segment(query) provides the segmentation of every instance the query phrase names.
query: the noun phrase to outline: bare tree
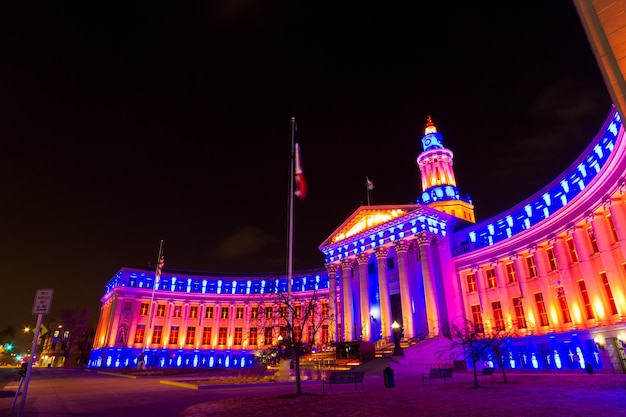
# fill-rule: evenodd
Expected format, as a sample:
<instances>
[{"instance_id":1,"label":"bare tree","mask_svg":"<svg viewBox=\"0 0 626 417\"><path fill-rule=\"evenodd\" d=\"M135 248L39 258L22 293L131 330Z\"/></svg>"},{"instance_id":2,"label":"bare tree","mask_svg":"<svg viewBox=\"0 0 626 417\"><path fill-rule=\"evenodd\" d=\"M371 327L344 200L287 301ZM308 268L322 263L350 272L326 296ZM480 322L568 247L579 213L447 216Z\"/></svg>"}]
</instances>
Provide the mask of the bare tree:
<instances>
[{"instance_id":1,"label":"bare tree","mask_svg":"<svg viewBox=\"0 0 626 417\"><path fill-rule=\"evenodd\" d=\"M64 339L63 343L64 357L65 357L64 366L70 366L70 358L73 346L77 346L83 348L87 347L84 343L80 343L86 339L89 340L89 322L90 314L87 309L75 308L66 308L61 313L61 318L64 331L68 335ZM79 352L80 357L84 356L84 352Z\"/></svg>"},{"instance_id":2,"label":"bare tree","mask_svg":"<svg viewBox=\"0 0 626 417\"><path fill-rule=\"evenodd\" d=\"M300 356L315 345L315 339L322 326L330 322L330 317L325 309L321 307L322 299L317 291L305 295L277 292L274 297L258 299L258 310L257 321L266 328L277 329L283 341L276 345L277 353L281 354L281 348L285 347L285 354L289 355L294 370L296 387L296 395L302 394Z\"/></svg>"},{"instance_id":3,"label":"bare tree","mask_svg":"<svg viewBox=\"0 0 626 417\"><path fill-rule=\"evenodd\" d=\"M507 352L506 341L518 334L516 323L512 322L508 326L500 328L491 327L486 331L482 323L478 324L468 319L461 319L456 322L449 323L444 328L443 334L450 342L451 350L459 350L460 347L464 353L464 360L468 359L472 362L475 388L479 387L477 363L486 358L488 353L493 354L502 373L504 383L508 382L504 360L504 358Z\"/></svg>"}]
</instances>

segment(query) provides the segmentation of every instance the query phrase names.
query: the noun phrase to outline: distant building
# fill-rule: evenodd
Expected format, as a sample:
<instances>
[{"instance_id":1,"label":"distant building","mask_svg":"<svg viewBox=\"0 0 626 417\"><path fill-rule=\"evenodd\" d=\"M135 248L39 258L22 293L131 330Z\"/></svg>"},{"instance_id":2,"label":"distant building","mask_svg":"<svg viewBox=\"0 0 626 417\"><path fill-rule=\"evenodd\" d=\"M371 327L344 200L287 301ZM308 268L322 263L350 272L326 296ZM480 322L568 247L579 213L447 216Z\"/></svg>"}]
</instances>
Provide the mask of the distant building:
<instances>
[{"instance_id":1,"label":"distant building","mask_svg":"<svg viewBox=\"0 0 626 417\"><path fill-rule=\"evenodd\" d=\"M361 206L319 246L325 257L325 267L315 271L299 271L292 276L293 305L320 295L319 313L331 318L323 329L303 339L313 347L335 342L363 340L383 345L391 340L393 320L401 324L405 339L439 338L446 324L463 317L486 329L514 328L517 336L507 345L508 367L519 369L580 369L590 364L597 369L626 370L624 350L626 309L626 146L621 116L612 108L600 130L580 157L558 178L520 204L488 220L475 223L473 201L458 190L452 166L452 152L443 146L443 138L429 117L421 142L423 151L417 158L422 180L422 192L414 205ZM281 324L258 315L260 310L282 309L274 294L287 291L286 277L267 274L214 274L164 270L154 292L155 270L123 267L107 285L89 366L106 367L136 366L142 354L149 366L245 367L254 365L256 353L279 342Z\"/></svg>"}]
</instances>

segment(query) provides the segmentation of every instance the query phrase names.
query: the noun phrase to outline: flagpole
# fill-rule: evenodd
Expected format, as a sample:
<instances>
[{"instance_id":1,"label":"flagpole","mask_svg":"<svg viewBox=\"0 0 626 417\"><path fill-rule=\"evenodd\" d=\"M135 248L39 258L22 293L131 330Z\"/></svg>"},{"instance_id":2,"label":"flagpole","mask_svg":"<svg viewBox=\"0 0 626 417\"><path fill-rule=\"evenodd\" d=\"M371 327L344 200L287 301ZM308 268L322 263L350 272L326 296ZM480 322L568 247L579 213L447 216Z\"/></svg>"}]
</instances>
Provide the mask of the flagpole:
<instances>
[{"instance_id":1,"label":"flagpole","mask_svg":"<svg viewBox=\"0 0 626 417\"><path fill-rule=\"evenodd\" d=\"M287 283L288 320L288 323L293 327L291 321L292 317L291 294L293 267L293 251L294 219L294 197L295 193L294 189L295 181L295 134L296 124L295 117L292 117L290 123L290 153L289 198L289 220L288 243L288 260Z\"/></svg>"},{"instance_id":2,"label":"flagpole","mask_svg":"<svg viewBox=\"0 0 626 417\"><path fill-rule=\"evenodd\" d=\"M159 269L162 256L163 244L162 238L160 241L159 248L155 270L155 278L153 282L152 289L151 297L148 311L147 330L144 336L144 344L143 348L142 357L145 356L145 352L147 348L148 341L148 337L152 338L152 313L156 287L159 283L160 275Z\"/></svg>"}]
</instances>

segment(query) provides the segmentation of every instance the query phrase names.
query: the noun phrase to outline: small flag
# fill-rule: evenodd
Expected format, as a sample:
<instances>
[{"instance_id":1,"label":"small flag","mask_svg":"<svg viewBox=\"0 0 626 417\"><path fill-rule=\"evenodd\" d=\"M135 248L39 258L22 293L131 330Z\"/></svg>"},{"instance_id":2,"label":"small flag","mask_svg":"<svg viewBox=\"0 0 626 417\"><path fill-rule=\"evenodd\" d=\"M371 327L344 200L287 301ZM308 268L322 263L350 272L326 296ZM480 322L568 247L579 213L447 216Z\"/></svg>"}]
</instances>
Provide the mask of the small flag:
<instances>
[{"instance_id":1,"label":"small flag","mask_svg":"<svg viewBox=\"0 0 626 417\"><path fill-rule=\"evenodd\" d=\"M296 187L295 196L302 200L306 197L308 190L308 185L304 177L302 167L302 163L299 143L295 143L295 177Z\"/></svg>"},{"instance_id":2,"label":"small flag","mask_svg":"<svg viewBox=\"0 0 626 417\"><path fill-rule=\"evenodd\" d=\"M368 191L370 191L374 189L374 185L372 181L367 177L366 178L366 186Z\"/></svg>"},{"instance_id":3,"label":"small flag","mask_svg":"<svg viewBox=\"0 0 626 417\"><path fill-rule=\"evenodd\" d=\"M156 276L155 280L157 285L159 284L162 270L164 266L164 255L161 255L160 259L159 259L156 272Z\"/></svg>"}]
</instances>

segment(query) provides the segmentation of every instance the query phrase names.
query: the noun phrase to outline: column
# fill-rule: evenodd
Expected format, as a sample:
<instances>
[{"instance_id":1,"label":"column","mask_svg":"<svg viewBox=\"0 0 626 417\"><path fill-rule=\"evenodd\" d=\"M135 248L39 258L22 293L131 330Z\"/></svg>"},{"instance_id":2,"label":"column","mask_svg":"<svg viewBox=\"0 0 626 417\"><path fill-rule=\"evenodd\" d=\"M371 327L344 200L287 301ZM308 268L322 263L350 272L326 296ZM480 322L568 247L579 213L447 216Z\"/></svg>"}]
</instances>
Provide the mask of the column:
<instances>
[{"instance_id":1,"label":"column","mask_svg":"<svg viewBox=\"0 0 626 417\"><path fill-rule=\"evenodd\" d=\"M234 339L234 324L236 312L235 305L233 304L229 304L228 307L229 311L228 312L228 317L227 340L226 345L229 349L233 347Z\"/></svg>"},{"instance_id":2,"label":"column","mask_svg":"<svg viewBox=\"0 0 626 417\"><path fill-rule=\"evenodd\" d=\"M370 342L372 341L371 334L371 321L370 304L369 281L368 261L369 263L370 253L362 253L357 255L357 259L359 270L360 296L361 326L361 336L362 340Z\"/></svg>"},{"instance_id":3,"label":"column","mask_svg":"<svg viewBox=\"0 0 626 417\"><path fill-rule=\"evenodd\" d=\"M182 311L183 316L182 323L179 334L179 338L178 343L180 348L182 348L188 344L187 335L187 331L189 319L189 303L185 303L183 307L183 313Z\"/></svg>"},{"instance_id":4,"label":"column","mask_svg":"<svg viewBox=\"0 0 626 417\"><path fill-rule=\"evenodd\" d=\"M353 311L353 297L351 280L352 272L352 268L354 264L354 259L348 258L341 261L342 269L342 296L343 314L342 321L343 327L342 336L342 340L347 341L355 340L353 328L354 324Z\"/></svg>"},{"instance_id":5,"label":"column","mask_svg":"<svg viewBox=\"0 0 626 417\"><path fill-rule=\"evenodd\" d=\"M402 317L404 334L405 338L410 339L414 338L415 334L414 327L413 300L411 292L408 261L408 256L409 242L403 240L399 240L394 243L396 250L398 261L399 281L402 311Z\"/></svg>"},{"instance_id":6,"label":"column","mask_svg":"<svg viewBox=\"0 0 626 417\"><path fill-rule=\"evenodd\" d=\"M539 282L548 318L549 328L550 331L561 331L561 320L558 311L558 301L555 296L554 288L550 281L550 270L547 252L545 247L541 246L536 248L535 257Z\"/></svg>"},{"instance_id":7,"label":"column","mask_svg":"<svg viewBox=\"0 0 626 417\"><path fill-rule=\"evenodd\" d=\"M626 295L624 291L626 288L626 282L622 277L620 271L621 267L617 262L612 249L613 243L613 238L609 223L605 214L595 215L592 221L592 225L596 240L600 253L601 259L613 297L620 318L626 317ZM612 315L610 308L607 304L607 319ZM600 282L601 286L604 283Z\"/></svg>"},{"instance_id":8,"label":"column","mask_svg":"<svg viewBox=\"0 0 626 417\"><path fill-rule=\"evenodd\" d=\"M168 304L167 319L164 326L163 325L163 329L162 336L163 334L162 342L162 346L164 347L168 347L169 345L169 337L170 335L172 318L174 310L174 304L173 302L169 302Z\"/></svg>"},{"instance_id":9,"label":"column","mask_svg":"<svg viewBox=\"0 0 626 417\"><path fill-rule=\"evenodd\" d=\"M205 313L205 304L201 303L199 305L198 311L199 309L198 315L199 313L198 320L198 327L196 333L196 340L195 345L196 349L199 349L201 345L203 336L204 321Z\"/></svg>"},{"instance_id":10,"label":"column","mask_svg":"<svg viewBox=\"0 0 626 417\"><path fill-rule=\"evenodd\" d=\"M440 331L439 315L438 312L436 286L435 281L434 270L430 246L433 234L423 231L416 234L417 242L419 246L420 256L422 267L422 273L424 280L424 288L428 326L428 330L429 336L434 337L438 336Z\"/></svg>"},{"instance_id":11,"label":"column","mask_svg":"<svg viewBox=\"0 0 626 417\"><path fill-rule=\"evenodd\" d=\"M601 292L598 284L599 278L598 272L595 270L592 259L592 249L587 225L574 227L573 235L575 248L578 255L580 268L586 289L594 316L593 318L588 317L585 309L585 320L593 320L595 325L596 321L601 320L606 313L608 300L606 298L604 291ZM579 285L576 281L575 285L578 291L580 291Z\"/></svg>"},{"instance_id":12,"label":"column","mask_svg":"<svg viewBox=\"0 0 626 417\"><path fill-rule=\"evenodd\" d=\"M518 282L522 299L522 305L526 319L527 326L529 333L534 333L538 327L538 311L529 287L528 282L529 277L527 260L525 256L520 255L516 255L514 261L518 278Z\"/></svg>"},{"instance_id":13,"label":"column","mask_svg":"<svg viewBox=\"0 0 626 417\"><path fill-rule=\"evenodd\" d=\"M337 276L337 272L339 268L339 264L335 263L336 264L327 264L326 268L328 272L329 280L329 319L330 324L329 329L329 333L330 341L334 342L338 341L337 316L336 318L337 308L337 296L336 292L337 286L336 280Z\"/></svg>"},{"instance_id":14,"label":"column","mask_svg":"<svg viewBox=\"0 0 626 417\"><path fill-rule=\"evenodd\" d=\"M568 236L556 237L554 245L560 279L556 282L562 289L562 297L565 298L572 321L571 325L573 329L584 327L583 313L581 309L582 303L577 289L575 289L573 280L571 275L569 250L566 241ZM561 295L557 294L557 300ZM563 319L562 314L560 319Z\"/></svg>"},{"instance_id":15,"label":"column","mask_svg":"<svg viewBox=\"0 0 626 417\"><path fill-rule=\"evenodd\" d=\"M511 296L507 287L508 285L508 276L507 276L505 263L500 261L494 261L491 265L495 269L499 300L500 301L506 328L508 329L514 321L511 315L512 308L511 307Z\"/></svg>"},{"instance_id":16,"label":"column","mask_svg":"<svg viewBox=\"0 0 626 417\"><path fill-rule=\"evenodd\" d=\"M623 255L623 258L626 259L626 205L621 197L617 199L612 199L609 208L614 227L620 243L620 247Z\"/></svg>"},{"instance_id":17,"label":"column","mask_svg":"<svg viewBox=\"0 0 626 417\"><path fill-rule=\"evenodd\" d=\"M246 301L244 305L244 320L243 331L243 342L242 347L245 349L249 347L250 329L250 305L248 301Z\"/></svg>"},{"instance_id":18,"label":"column","mask_svg":"<svg viewBox=\"0 0 626 417\"><path fill-rule=\"evenodd\" d=\"M220 319L221 313L221 306L218 302L214 304L213 318L214 318L213 322L212 335L211 333L212 342L211 347L214 348L218 346L219 328Z\"/></svg>"},{"instance_id":19,"label":"column","mask_svg":"<svg viewBox=\"0 0 626 417\"><path fill-rule=\"evenodd\" d=\"M379 289L382 337L384 341L389 341L391 337L391 310L386 269L387 271L387 265L386 260L389 249L386 247L379 247L375 249L375 253L377 261L377 265Z\"/></svg>"},{"instance_id":20,"label":"column","mask_svg":"<svg viewBox=\"0 0 626 417\"><path fill-rule=\"evenodd\" d=\"M152 344L154 329L156 319L156 315L158 307L158 301L154 300L156 301L152 301L148 311L146 326L145 345L146 347L150 347Z\"/></svg>"}]
</instances>

